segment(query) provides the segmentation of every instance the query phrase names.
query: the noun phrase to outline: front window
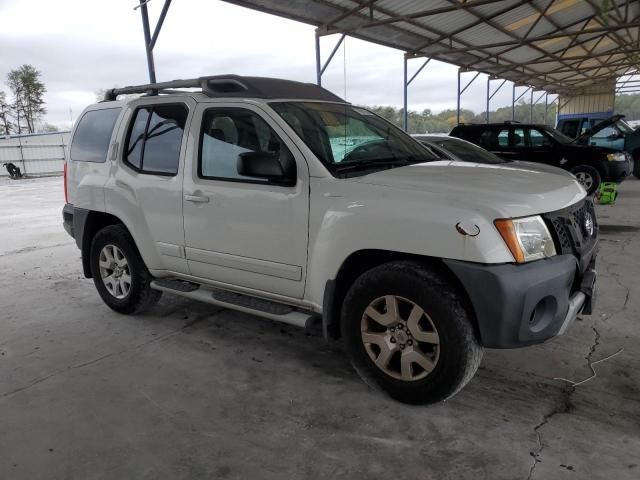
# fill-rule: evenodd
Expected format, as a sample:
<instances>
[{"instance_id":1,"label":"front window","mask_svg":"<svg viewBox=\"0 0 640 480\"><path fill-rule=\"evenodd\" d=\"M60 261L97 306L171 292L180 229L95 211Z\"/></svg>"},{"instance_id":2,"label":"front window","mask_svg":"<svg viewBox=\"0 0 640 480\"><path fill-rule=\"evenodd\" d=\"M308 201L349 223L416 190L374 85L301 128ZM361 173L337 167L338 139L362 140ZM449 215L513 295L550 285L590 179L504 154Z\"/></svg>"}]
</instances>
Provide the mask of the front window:
<instances>
[{"instance_id":1,"label":"front window","mask_svg":"<svg viewBox=\"0 0 640 480\"><path fill-rule=\"evenodd\" d=\"M349 105L317 102L276 102L269 104L287 123L332 173L337 174L363 172L369 170L398 167L416 163L438 160L436 156L396 127L365 109Z\"/></svg>"},{"instance_id":2,"label":"front window","mask_svg":"<svg viewBox=\"0 0 640 480\"><path fill-rule=\"evenodd\" d=\"M237 170L238 155L249 152L260 152L266 155L273 155L279 158L286 154L290 155L288 149L263 118L251 110L239 108L212 108L206 110L203 118L198 169L200 178L257 183L268 183L268 179L260 179L240 175Z\"/></svg>"},{"instance_id":3,"label":"front window","mask_svg":"<svg viewBox=\"0 0 640 480\"><path fill-rule=\"evenodd\" d=\"M552 145L548 137L541 131L537 129L529 129L529 142L530 146L535 148L544 147L548 147Z\"/></svg>"}]
</instances>

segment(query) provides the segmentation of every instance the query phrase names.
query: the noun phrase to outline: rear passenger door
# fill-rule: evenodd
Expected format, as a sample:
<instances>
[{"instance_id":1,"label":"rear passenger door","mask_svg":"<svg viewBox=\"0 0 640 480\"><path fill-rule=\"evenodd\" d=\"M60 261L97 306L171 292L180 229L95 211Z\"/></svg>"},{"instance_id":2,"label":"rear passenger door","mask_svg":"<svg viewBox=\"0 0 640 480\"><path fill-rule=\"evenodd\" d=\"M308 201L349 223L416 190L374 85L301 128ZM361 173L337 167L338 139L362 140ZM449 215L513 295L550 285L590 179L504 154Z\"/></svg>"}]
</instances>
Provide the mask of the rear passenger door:
<instances>
[{"instance_id":1,"label":"rear passenger door","mask_svg":"<svg viewBox=\"0 0 640 480\"><path fill-rule=\"evenodd\" d=\"M506 125L503 127L491 127L486 129L481 135L479 145L483 148L499 156L508 160L513 159L513 152L510 143L510 127Z\"/></svg>"},{"instance_id":2,"label":"rear passenger door","mask_svg":"<svg viewBox=\"0 0 640 480\"><path fill-rule=\"evenodd\" d=\"M141 100L133 103L129 108L120 130L118 138L122 140L122 145L114 145L114 151L118 152L116 166L106 189L107 211L120 218L130 231L148 268L154 270L182 273L189 273L184 251L184 234L182 212L182 179L184 168L183 158L188 128L195 103L191 98L183 97L178 100L169 96L157 98L152 102Z\"/></svg>"}]
</instances>

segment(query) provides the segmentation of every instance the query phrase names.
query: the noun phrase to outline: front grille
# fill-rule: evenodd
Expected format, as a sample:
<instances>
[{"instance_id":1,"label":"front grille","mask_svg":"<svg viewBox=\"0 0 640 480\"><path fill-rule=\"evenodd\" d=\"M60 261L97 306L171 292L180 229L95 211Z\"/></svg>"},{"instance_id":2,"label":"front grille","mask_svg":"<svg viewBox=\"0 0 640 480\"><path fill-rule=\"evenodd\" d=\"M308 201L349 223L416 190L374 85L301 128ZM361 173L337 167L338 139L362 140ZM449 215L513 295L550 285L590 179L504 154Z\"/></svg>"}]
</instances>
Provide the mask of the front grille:
<instances>
[{"instance_id":1,"label":"front grille","mask_svg":"<svg viewBox=\"0 0 640 480\"><path fill-rule=\"evenodd\" d=\"M589 199L586 199L581 202L559 211L544 214L543 216L551 233L554 238L556 249L558 254L572 254L580 260L585 253L591 252L593 246L596 242L598 229L593 202ZM589 228L589 219L591 223L591 228Z\"/></svg>"}]
</instances>

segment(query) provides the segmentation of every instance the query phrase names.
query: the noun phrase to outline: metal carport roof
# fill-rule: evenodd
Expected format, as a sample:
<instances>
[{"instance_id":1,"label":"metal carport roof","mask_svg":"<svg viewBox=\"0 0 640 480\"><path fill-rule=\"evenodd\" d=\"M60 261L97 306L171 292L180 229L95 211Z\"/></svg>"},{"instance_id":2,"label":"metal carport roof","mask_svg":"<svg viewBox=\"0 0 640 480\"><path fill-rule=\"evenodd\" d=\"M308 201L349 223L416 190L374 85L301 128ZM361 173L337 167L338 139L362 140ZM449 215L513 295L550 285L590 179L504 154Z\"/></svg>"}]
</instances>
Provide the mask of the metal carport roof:
<instances>
[{"instance_id":1,"label":"metal carport roof","mask_svg":"<svg viewBox=\"0 0 640 480\"><path fill-rule=\"evenodd\" d=\"M640 2L636 0L390 0L223 0L230 3L300 21L317 26L317 35L342 34L405 51L407 58L426 57L454 64L465 70L477 71L550 92L575 95L585 87L635 71L640 65Z\"/></svg>"}]
</instances>

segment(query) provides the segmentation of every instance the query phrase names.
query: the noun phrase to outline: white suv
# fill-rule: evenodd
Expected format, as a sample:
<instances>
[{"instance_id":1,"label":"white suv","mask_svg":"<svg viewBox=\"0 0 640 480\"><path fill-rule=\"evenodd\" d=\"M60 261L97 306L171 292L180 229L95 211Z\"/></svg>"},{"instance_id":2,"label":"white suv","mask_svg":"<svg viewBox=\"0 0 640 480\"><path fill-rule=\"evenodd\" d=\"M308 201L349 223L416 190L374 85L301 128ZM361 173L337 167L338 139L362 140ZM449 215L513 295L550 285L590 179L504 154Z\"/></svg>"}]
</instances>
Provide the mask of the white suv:
<instances>
[{"instance_id":1,"label":"white suv","mask_svg":"<svg viewBox=\"0 0 640 480\"><path fill-rule=\"evenodd\" d=\"M516 167L441 160L412 138L366 109L351 105L318 86L269 78L219 76L110 90L104 101L86 108L74 129L65 171L67 203L63 211L64 225L81 250L85 277L92 278L104 302L116 312L133 314L155 305L163 291L300 326L321 320L326 338L341 338L357 372L368 382L404 402L425 403L446 399L464 386L478 368L483 348L513 348L541 342L563 332L579 312L590 314L594 295L597 228L593 206L579 183L568 177ZM146 93L140 97L117 102L118 94Z\"/></svg>"}]
</instances>

